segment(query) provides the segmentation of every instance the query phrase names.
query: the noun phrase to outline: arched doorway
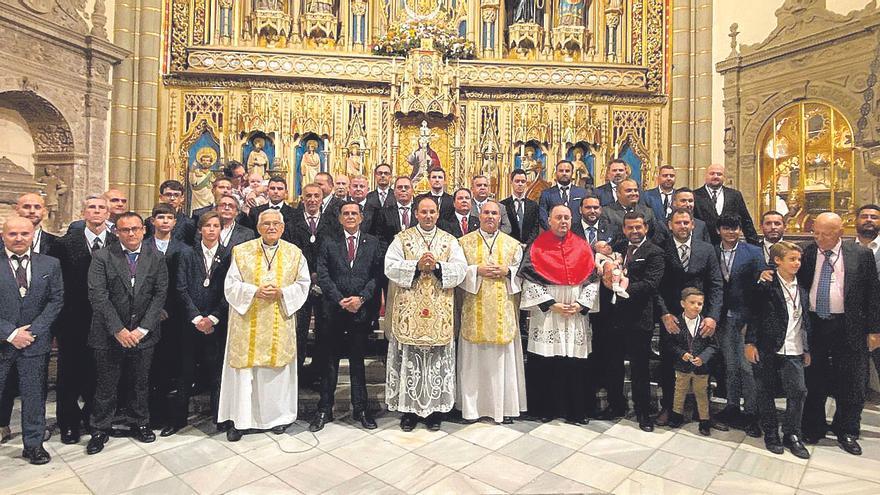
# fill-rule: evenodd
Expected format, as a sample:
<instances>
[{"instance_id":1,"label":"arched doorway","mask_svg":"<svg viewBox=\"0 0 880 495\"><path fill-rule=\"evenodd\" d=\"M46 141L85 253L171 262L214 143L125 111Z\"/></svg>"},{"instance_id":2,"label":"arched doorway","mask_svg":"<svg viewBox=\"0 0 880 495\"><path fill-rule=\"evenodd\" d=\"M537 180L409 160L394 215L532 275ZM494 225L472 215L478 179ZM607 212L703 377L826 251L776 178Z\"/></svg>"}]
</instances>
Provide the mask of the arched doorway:
<instances>
[{"instance_id":1,"label":"arched doorway","mask_svg":"<svg viewBox=\"0 0 880 495\"><path fill-rule=\"evenodd\" d=\"M0 108L10 116L18 116L25 123L33 143L33 164L17 163L15 165L31 173L30 177L22 177L15 181L5 180L0 183L0 203L14 204L16 197L24 192L41 190L47 199L47 209L54 210L56 221L55 225L44 225L48 230L57 231L61 228L61 224L70 221L71 207L68 194L57 195L48 189L46 183L51 183L54 189L60 182L69 187L72 183L72 170L74 163L74 141L69 124L58 109L46 99L31 91L9 91L0 93ZM17 170L10 165L10 170Z\"/></svg>"},{"instance_id":2,"label":"arched doorway","mask_svg":"<svg viewBox=\"0 0 880 495\"><path fill-rule=\"evenodd\" d=\"M810 232L816 215L825 211L833 211L841 215L846 223L850 225L854 211L854 170L855 152L852 127L840 111L828 103L814 100L791 104L776 112L765 124L758 136L756 153L759 158L758 189L761 211L776 210L786 217L788 232Z\"/></svg>"}]
</instances>

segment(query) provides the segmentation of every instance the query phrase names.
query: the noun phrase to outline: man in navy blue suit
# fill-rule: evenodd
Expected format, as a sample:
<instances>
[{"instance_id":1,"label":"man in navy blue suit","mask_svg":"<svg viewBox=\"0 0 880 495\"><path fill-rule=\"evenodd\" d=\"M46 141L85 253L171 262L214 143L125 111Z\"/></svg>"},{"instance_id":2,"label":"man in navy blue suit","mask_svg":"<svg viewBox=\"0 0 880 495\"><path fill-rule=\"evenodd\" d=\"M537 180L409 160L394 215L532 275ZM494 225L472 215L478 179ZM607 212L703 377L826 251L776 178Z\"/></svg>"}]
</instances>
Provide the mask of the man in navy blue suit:
<instances>
[{"instance_id":1,"label":"man in navy blue suit","mask_svg":"<svg viewBox=\"0 0 880 495\"><path fill-rule=\"evenodd\" d=\"M608 163L606 174L606 183L596 188L594 193L599 197L601 206L606 206L615 202L618 200L617 188L620 183L629 176L629 171L627 163L620 159L613 159Z\"/></svg>"},{"instance_id":2,"label":"man in navy blue suit","mask_svg":"<svg viewBox=\"0 0 880 495\"><path fill-rule=\"evenodd\" d=\"M557 163L556 168L556 185L543 191L539 199L539 218L541 226L545 230L549 230L548 218L549 212L555 205L564 204L568 206L572 213L572 224L580 221L579 207L581 199L587 195L587 190L576 186L572 183L573 165L570 161L562 160Z\"/></svg>"},{"instance_id":3,"label":"man in navy blue suit","mask_svg":"<svg viewBox=\"0 0 880 495\"><path fill-rule=\"evenodd\" d=\"M675 190L676 173L675 168L671 165L666 164L661 166L658 174L658 187L643 191L642 202L653 210L655 218L660 220L668 218L674 207L673 202Z\"/></svg>"},{"instance_id":4,"label":"man in navy blue suit","mask_svg":"<svg viewBox=\"0 0 880 495\"><path fill-rule=\"evenodd\" d=\"M63 283L59 260L32 251L34 227L30 220L19 217L11 217L6 222L3 232L4 249L0 254L2 265L10 269L0 268L0 381L0 389L4 389L11 367L17 366L19 374L19 384L22 400L23 457L36 466L50 462L50 454L42 447L45 428L45 396L47 371L52 338L51 327L63 304Z\"/></svg>"}]
</instances>

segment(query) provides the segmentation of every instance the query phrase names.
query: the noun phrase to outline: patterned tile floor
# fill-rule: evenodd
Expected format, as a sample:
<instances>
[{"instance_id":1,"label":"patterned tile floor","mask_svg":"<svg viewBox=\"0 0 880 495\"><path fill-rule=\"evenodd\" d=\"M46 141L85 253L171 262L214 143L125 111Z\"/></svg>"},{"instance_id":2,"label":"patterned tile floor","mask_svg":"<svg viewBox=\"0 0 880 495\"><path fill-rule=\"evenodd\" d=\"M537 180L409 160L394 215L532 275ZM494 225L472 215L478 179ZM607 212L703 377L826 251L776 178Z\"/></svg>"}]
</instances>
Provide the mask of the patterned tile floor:
<instances>
[{"instance_id":1,"label":"patterned tile floor","mask_svg":"<svg viewBox=\"0 0 880 495\"><path fill-rule=\"evenodd\" d=\"M653 433L643 433L628 419L617 423L593 421L586 428L555 422L519 421L509 426L479 423L467 426L445 422L441 432L429 432L422 426L410 434L399 431L397 414L387 413L378 418L380 428L371 432L355 427L346 415L316 434L308 433L305 421L299 421L283 435L263 434L246 435L239 443L229 443L209 425L193 426L170 438L144 445L128 439L112 438L102 455L85 456L85 437L80 445L62 445L56 435L46 444L54 459L48 466L32 467L20 458L21 435L0 447L0 493L55 494L206 494L223 493L246 494L346 494L415 493L438 494L495 493L738 494L880 494L880 408L871 404L864 412L863 457L854 457L842 452L830 438L811 448L812 459L802 462L788 453L778 457L764 450L762 440L747 438L742 432L714 432L711 438L700 437L694 423L675 431L659 428Z\"/></svg>"}]
</instances>

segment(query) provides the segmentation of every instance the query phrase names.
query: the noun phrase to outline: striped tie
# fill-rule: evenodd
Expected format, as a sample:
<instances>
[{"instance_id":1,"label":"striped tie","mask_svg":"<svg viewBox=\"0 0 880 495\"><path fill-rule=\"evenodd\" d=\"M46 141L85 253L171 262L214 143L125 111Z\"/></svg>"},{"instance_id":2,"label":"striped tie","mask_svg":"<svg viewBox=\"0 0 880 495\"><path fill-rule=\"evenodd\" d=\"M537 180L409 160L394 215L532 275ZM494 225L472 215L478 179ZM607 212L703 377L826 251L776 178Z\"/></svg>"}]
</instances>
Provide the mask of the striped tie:
<instances>
[{"instance_id":1,"label":"striped tie","mask_svg":"<svg viewBox=\"0 0 880 495\"><path fill-rule=\"evenodd\" d=\"M825 259L821 267L820 276L817 288L816 303L816 312L819 317L825 319L829 318L831 314L830 305L830 293L832 278L832 274L834 270L831 260L833 253L830 249L823 252Z\"/></svg>"},{"instance_id":2,"label":"striped tie","mask_svg":"<svg viewBox=\"0 0 880 495\"><path fill-rule=\"evenodd\" d=\"M689 250L688 246L683 244L679 247L681 263L685 271L687 271L689 266Z\"/></svg>"}]
</instances>

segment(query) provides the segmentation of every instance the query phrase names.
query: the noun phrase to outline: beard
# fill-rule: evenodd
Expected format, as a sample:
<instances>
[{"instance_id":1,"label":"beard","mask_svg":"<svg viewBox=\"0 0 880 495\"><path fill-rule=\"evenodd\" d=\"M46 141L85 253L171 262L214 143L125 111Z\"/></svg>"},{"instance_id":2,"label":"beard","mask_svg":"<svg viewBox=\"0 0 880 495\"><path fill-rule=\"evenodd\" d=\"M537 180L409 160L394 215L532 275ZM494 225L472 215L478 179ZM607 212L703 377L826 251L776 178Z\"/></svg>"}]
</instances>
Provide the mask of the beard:
<instances>
[{"instance_id":1,"label":"beard","mask_svg":"<svg viewBox=\"0 0 880 495\"><path fill-rule=\"evenodd\" d=\"M857 234L862 237L866 238L870 238L875 237L880 233L880 228L872 223L866 223L856 228Z\"/></svg>"}]
</instances>

